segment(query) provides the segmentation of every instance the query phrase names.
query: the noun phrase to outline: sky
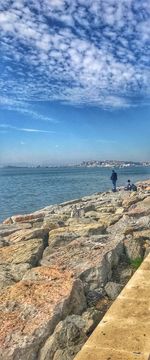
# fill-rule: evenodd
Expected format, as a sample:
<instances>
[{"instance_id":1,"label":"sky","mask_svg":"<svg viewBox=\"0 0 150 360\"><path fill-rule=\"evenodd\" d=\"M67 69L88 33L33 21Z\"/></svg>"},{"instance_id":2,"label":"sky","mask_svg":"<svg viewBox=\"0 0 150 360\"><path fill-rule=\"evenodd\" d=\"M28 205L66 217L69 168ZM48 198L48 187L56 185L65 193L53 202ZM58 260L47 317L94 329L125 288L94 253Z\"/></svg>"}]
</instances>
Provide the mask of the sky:
<instances>
[{"instance_id":1,"label":"sky","mask_svg":"<svg viewBox=\"0 0 150 360\"><path fill-rule=\"evenodd\" d=\"M29 0L0 0L0 147L0 165L7 164L37 164L48 165L76 163L86 160L103 160L108 159L142 161L150 161L150 41L150 0Z\"/></svg>"}]
</instances>

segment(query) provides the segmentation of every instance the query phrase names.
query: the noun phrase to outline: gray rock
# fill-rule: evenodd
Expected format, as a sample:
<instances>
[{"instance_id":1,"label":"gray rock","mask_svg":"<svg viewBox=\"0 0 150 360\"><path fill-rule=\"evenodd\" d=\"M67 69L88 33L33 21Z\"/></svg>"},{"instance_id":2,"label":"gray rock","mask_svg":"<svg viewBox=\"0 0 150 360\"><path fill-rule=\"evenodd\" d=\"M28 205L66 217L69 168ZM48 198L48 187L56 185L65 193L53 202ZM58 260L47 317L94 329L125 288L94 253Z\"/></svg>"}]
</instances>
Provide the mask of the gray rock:
<instances>
[{"instance_id":1,"label":"gray rock","mask_svg":"<svg viewBox=\"0 0 150 360\"><path fill-rule=\"evenodd\" d=\"M92 291L88 291L86 295L86 296L88 307L92 307L96 305L99 300L103 298L104 294L105 293L103 288L98 288L100 289L96 289Z\"/></svg>"},{"instance_id":2,"label":"gray rock","mask_svg":"<svg viewBox=\"0 0 150 360\"><path fill-rule=\"evenodd\" d=\"M143 245L139 240L135 239L130 235L127 235L129 236L125 238L124 243L125 252L128 259L134 260L138 258L143 258L144 254Z\"/></svg>"},{"instance_id":3,"label":"gray rock","mask_svg":"<svg viewBox=\"0 0 150 360\"><path fill-rule=\"evenodd\" d=\"M115 300L117 298L123 287L123 286L117 283L112 282L108 282L105 287L106 294L107 294L110 299Z\"/></svg>"},{"instance_id":4,"label":"gray rock","mask_svg":"<svg viewBox=\"0 0 150 360\"><path fill-rule=\"evenodd\" d=\"M14 285L14 279L12 275L8 269L4 266L0 265L0 290L4 289L4 288L12 285L13 283Z\"/></svg>"},{"instance_id":5,"label":"gray rock","mask_svg":"<svg viewBox=\"0 0 150 360\"><path fill-rule=\"evenodd\" d=\"M88 334L88 337L91 333L96 327L102 318L103 317L102 312L93 307L90 307L92 308L88 308L82 315L82 318L85 322L84 330L87 336Z\"/></svg>"},{"instance_id":6,"label":"gray rock","mask_svg":"<svg viewBox=\"0 0 150 360\"><path fill-rule=\"evenodd\" d=\"M0 237L0 248L7 246L9 246L10 245L9 241L2 237Z\"/></svg>"},{"instance_id":7,"label":"gray rock","mask_svg":"<svg viewBox=\"0 0 150 360\"><path fill-rule=\"evenodd\" d=\"M49 337L44 346L41 350L39 356L39 360L62 359L67 359L71 360L76 354L80 349L83 344L87 339L85 332L86 325L86 321L81 318L81 316L73 315L72 316L68 316L65 320L59 323L56 328L53 335Z\"/></svg>"},{"instance_id":8,"label":"gray rock","mask_svg":"<svg viewBox=\"0 0 150 360\"><path fill-rule=\"evenodd\" d=\"M19 281L22 280L22 279L24 275L31 267L31 265L25 263L23 264L16 264L4 265L0 265L0 288L1 290L5 288L6 287L10 286Z\"/></svg>"},{"instance_id":9,"label":"gray rock","mask_svg":"<svg viewBox=\"0 0 150 360\"><path fill-rule=\"evenodd\" d=\"M109 277L110 279L111 273L111 268L109 263L104 259L102 262L102 264L100 267L96 267L88 269L81 274L80 277L84 284L85 290L87 294L90 291L92 291L98 288L101 288L107 281Z\"/></svg>"},{"instance_id":10,"label":"gray rock","mask_svg":"<svg viewBox=\"0 0 150 360\"><path fill-rule=\"evenodd\" d=\"M23 263L19 264L12 264L10 268L10 271L13 278L15 282L17 282L23 279L23 277L26 273L27 271L31 269L31 264L26 263Z\"/></svg>"},{"instance_id":11,"label":"gray rock","mask_svg":"<svg viewBox=\"0 0 150 360\"><path fill-rule=\"evenodd\" d=\"M123 282L129 279L130 279L133 274L133 269L129 268L125 269L123 269L120 273L120 281Z\"/></svg>"}]
</instances>

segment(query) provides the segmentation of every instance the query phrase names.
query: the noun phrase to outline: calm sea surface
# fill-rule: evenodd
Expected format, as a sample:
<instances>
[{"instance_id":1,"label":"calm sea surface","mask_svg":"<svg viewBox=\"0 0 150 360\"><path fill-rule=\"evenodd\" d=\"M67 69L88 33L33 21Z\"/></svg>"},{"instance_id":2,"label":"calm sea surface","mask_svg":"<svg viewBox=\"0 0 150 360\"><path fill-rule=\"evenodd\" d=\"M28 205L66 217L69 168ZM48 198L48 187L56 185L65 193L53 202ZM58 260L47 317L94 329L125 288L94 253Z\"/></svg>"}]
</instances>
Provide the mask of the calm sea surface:
<instances>
[{"instance_id":1,"label":"calm sea surface","mask_svg":"<svg viewBox=\"0 0 150 360\"><path fill-rule=\"evenodd\" d=\"M57 204L69 200L77 198L97 192L101 192L111 189L111 183L110 179L111 173L111 169L103 168L6 168L4 169L0 169L0 222L11 215L29 213L52 204ZM117 169L118 177L118 181L117 185L120 186L124 185L129 178L133 182L150 178L150 167L140 167L136 168L129 168Z\"/></svg>"}]
</instances>

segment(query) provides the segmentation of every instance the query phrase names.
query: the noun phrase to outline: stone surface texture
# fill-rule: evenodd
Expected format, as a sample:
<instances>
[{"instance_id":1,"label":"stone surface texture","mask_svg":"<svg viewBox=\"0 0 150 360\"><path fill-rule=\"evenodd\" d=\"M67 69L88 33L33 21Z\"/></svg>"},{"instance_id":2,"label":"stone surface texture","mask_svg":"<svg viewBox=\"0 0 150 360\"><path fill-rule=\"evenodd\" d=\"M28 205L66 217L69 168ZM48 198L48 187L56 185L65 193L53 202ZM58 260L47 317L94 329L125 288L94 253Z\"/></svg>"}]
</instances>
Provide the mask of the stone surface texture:
<instances>
[{"instance_id":1,"label":"stone surface texture","mask_svg":"<svg viewBox=\"0 0 150 360\"><path fill-rule=\"evenodd\" d=\"M150 266L148 255L150 251L150 180L138 184L138 192L127 192L120 188L117 192L100 193L56 205L52 205L32 214L12 216L0 224L0 360L73 360L97 325L98 327L90 338L77 357L77 360L107 360L135 360L133 359L148 360L147 354L150 353L149 318L148 309L150 308L148 291ZM131 279L128 286L121 291L136 270L137 265L145 256L145 260L133 277L135 282L134 286ZM124 347L123 338L131 337L134 333L137 340L129 341L126 348ZM141 322L136 330L135 325L138 314ZM106 324L102 319L105 313L106 320ZM127 320L132 312L132 320ZM142 334L140 339L140 330L142 326ZM111 308L110 306L114 299L116 299ZM118 340L120 333L122 340ZM102 335L106 331L106 336ZM112 336L112 341L108 340ZM117 321L120 325L116 326ZM114 332L115 336L110 335Z\"/></svg>"}]
</instances>

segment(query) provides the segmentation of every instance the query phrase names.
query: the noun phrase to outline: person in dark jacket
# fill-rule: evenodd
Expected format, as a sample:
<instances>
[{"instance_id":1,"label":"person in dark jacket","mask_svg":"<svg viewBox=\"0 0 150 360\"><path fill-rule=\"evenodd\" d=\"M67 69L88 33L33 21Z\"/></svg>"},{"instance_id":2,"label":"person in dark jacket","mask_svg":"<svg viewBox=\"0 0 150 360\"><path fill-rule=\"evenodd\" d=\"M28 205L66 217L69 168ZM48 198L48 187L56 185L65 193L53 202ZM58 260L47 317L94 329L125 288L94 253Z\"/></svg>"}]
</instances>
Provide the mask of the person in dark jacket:
<instances>
[{"instance_id":1,"label":"person in dark jacket","mask_svg":"<svg viewBox=\"0 0 150 360\"><path fill-rule=\"evenodd\" d=\"M117 178L117 174L113 169L112 171L111 179L112 183L113 187L112 186L112 191L115 192L116 192L116 186Z\"/></svg>"}]
</instances>

